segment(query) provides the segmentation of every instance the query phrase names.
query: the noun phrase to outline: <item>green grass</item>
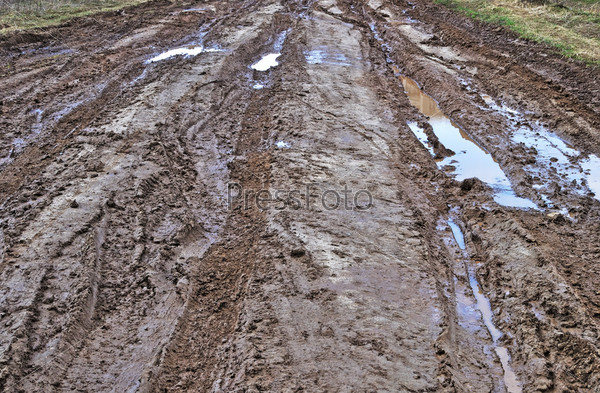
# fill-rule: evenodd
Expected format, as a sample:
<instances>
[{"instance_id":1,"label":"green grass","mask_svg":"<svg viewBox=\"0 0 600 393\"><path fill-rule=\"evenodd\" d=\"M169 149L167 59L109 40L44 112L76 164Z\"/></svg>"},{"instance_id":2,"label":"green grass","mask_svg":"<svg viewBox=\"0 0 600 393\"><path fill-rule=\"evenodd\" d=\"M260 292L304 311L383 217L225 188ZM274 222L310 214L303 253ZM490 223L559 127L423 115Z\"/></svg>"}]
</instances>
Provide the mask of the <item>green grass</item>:
<instances>
[{"instance_id":1,"label":"green grass","mask_svg":"<svg viewBox=\"0 0 600 393\"><path fill-rule=\"evenodd\" d=\"M504 26L518 33L521 37L538 42L542 42L556 47L565 56L582 60L589 64L600 65L600 0L449 0L434 0L438 3L458 11L475 19Z\"/></svg>"},{"instance_id":2,"label":"green grass","mask_svg":"<svg viewBox=\"0 0 600 393\"><path fill-rule=\"evenodd\" d=\"M117 10L132 5L141 3L148 0L0 0L0 34L4 34L11 31L18 30L24 30L61 24L74 17L89 16L96 13Z\"/></svg>"}]
</instances>

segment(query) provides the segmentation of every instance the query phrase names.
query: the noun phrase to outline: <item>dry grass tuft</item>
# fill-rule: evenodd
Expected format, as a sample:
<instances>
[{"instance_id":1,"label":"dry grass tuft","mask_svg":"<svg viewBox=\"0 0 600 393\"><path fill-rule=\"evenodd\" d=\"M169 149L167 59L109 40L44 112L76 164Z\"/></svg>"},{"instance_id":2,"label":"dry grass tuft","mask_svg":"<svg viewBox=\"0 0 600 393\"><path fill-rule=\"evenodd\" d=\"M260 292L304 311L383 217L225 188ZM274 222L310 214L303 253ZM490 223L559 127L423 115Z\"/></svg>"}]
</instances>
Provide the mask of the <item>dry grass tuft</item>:
<instances>
[{"instance_id":1,"label":"dry grass tuft","mask_svg":"<svg viewBox=\"0 0 600 393\"><path fill-rule=\"evenodd\" d=\"M124 7L141 3L148 0L0 0L0 35L15 30L23 30L44 27L61 24L74 17L92 15L99 12L112 11L120 9Z\"/></svg>"}]
</instances>

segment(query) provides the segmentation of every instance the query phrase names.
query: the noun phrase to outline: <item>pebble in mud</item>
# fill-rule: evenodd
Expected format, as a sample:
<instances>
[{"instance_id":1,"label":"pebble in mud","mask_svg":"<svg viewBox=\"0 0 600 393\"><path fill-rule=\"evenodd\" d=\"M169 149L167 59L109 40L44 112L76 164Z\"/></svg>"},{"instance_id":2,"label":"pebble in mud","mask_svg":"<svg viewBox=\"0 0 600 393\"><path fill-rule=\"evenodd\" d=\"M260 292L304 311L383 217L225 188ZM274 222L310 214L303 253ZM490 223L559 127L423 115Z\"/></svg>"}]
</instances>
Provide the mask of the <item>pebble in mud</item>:
<instances>
[{"instance_id":1,"label":"pebble in mud","mask_svg":"<svg viewBox=\"0 0 600 393\"><path fill-rule=\"evenodd\" d=\"M70 206L72 208L77 208L79 207L79 203L75 199L71 201Z\"/></svg>"}]
</instances>

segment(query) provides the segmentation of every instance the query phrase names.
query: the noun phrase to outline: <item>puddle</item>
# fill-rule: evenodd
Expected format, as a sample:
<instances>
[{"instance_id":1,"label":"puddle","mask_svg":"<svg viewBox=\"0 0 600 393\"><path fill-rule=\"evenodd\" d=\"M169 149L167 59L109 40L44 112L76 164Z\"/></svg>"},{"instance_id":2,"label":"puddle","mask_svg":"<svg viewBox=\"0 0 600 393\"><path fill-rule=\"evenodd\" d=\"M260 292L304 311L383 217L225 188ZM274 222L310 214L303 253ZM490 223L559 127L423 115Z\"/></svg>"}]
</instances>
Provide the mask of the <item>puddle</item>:
<instances>
[{"instance_id":1,"label":"puddle","mask_svg":"<svg viewBox=\"0 0 600 393\"><path fill-rule=\"evenodd\" d=\"M521 143L530 148L534 148L537 152L535 164L525 165L524 169L531 174L539 174L539 167L548 168L568 183L577 192L584 195L589 191L594 193L596 199L600 200L600 158L592 154L583 159L580 152L569 145L560 138L542 127L538 126L533 132L527 127L519 127L513 132L512 141L516 143ZM550 194L554 191L543 185L536 185L538 189L543 190ZM546 186L552 182L545 182Z\"/></svg>"},{"instance_id":2,"label":"puddle","mask_svg":"<svg viewBox=\"0 0 600 393\"><path fill-rule=\"evenodd\" d=\"M277 37L273 46L275 50L275 51L280 52L282 51L287 35L291 29L289 29L282 31Z\"/></svg>"},{"instance_id":3,"label":"puddle","mask_svg":"<svg viewBox=\"0 0 600 393\"><path fill-rule=\"evenodd\" d=\"M53 114L53 120L55 123L58 122L64 117L68 115L76 109L82 105L88 102L94 98L92 97L91 97L69 104L59 111Z\"/></svg>"},{"instance_id":4,"label":"puddle","mask_svg":"<svg viewBox=\"0 0 600 393\"><path fill-rule=\"evenodd\" d=\"M485 325L489 332L495 344L502 336L502 332L494 325L493 320L493 312L489 301L481 289L474 272L469 269L469 282L475 298L477 302L477 306L482 315L483 320Z\"/></svg>"},{"instance_id":5,"label":"puddle","mask_svg":"<svg viewBox=\"0 0 600 393\"><path fill-rule=\"evenodd\" d=\"M448 222L449 227L450 227L453 234L455 240L457 244L461 250L465 250L466 249L466 245L463 233L459 226L451 219L449 219Z\"/></svg>"},{"instance_id":6,"label":"puddle","mask_svg":"<svg viewBox=\"0 0 600 393\"><path fill-rule=\"evenodd\" d=\"M263 72L275 67L279 65L277 58L282 55L279 53L272 53L265 55L257 62L250 67L255 70Z\"/></svg>"},{"instance_id":7,"label":"puddle","mask_svg":"<svg viewBox=\"0 0 600 393\"><path fill-rule=\"evenodd\" d=\"M544 321L545 319L545 317L544 312L539 310L539 308L534 305L532 307L532 311L537 319L540 321Z\"/></svg>"},{"instance_id":8,"label":"puddle","mask_svg":"<svg viewBox=\"0 0 600 393\"><path fill-rule=\"evenodd\" d=\"M190 46L177 48L169 50L158 55L146 61L145 63L148 64L161 61L177 56L191 57L196 56L202 53L220 52L224 50L217 48L205 48L202 44L197 46Z\"/></svg>"},{"instance_id":9,"label":"puddle","mask_svg":"<svg viewBox=\"0 0 600 393\"><path fill-rule=\"evenodd\" d=\"M514 371L510 365L510 355L507 348L500 346L495 347L495 351L499 358L501 362L502 366L504 370L504 382L508 393L522 393L522 388Z\"/></svg>"},{"instance_id":10,"label":"puddle","mask_svg":"<svg viewBox=\"0 0 600 393\"><path fill-rule=\"evenodd\" d=\"M484 94L480 94L481 97L486 104L492 109L498 112L500 112L505 116L510 118L514 118L515 116L519 115L519 112L509 107L504 104L498 105L494 99L490 95Z\"/></svg>"},{"instance_id":11,"label":"puddle","mask_svg":"<svg viewBox=\"0 0 600 393\"><path fill-rule=\"evenodd\" d=\"M20 153L23 149L25 147L26 143L25 139L21 138L14 138L12 144L14 149L16 153Z\"/></svg>"},{"instance_id":12,"label":"puddle","mask_svg":"<svg viewBox=\"0 0 600 393\"><path fill-rule=\"evenodd\" d=\"M374 38L379 42L382 49L386 57L386 62L391 64L395 64L394 63L390 56L391 49L390 47L383 39L380 35L374 23L370 23L369 26L372 32Z\"/></svg>"},{"instance_id":13,"label":"puddle","mask_svg":"<svg viewBox=\"0 0 600 393\"><path fill-rule=\"evenodd\" d=\"M287 149L291 148L291 144L287 142L281 141L279 141L275 144L277 148L282 149Z\"/></svg>"},{"instance_id":14,"label":"puddle","mask_svg":"<svg viewBox=\"0 0 600 393\"><path fill-rule=\"evenodd\" d=\"M454 278L455 293L456 299L456 309L459 323L461 327L467 330L474 335L481 331L481 315L477 307L476 301L470 294L470 290L466 287L458 280Z\"/></svg>"},{"instance_id":15,"label":"puddle","mask_svg":"<svg viewBox=\"0 0 600 393\"><path fill-rule=\"evenodd\" d=\"M470 286L475 299L477 308L489 333L492 338L494 349L501 363L504 373L503 379L508 393L522 393L522 388L515 373L510 364L511 359L507 348L499 345L499 341L503 334L495 325L493 321L493 312L490 301L484 294L478 281L474 269L467 260L466 267ZM466 251L466 245L463 233L459 226L450 218L447 223L451 230L456 243L461 250ZM464 299L458 303L469 305Z\"/></svg>"},{"instance_id":16,"label":"puddle","mask_svg":"<svg viewBox=\"0 0 600 393\"><path fill-rule=\"evenodd\" d=\"M318 48L304 53L306 60L308 64L323 64L343 66L351 66L351 64L343 53L331 53L326 46L322 46Z\"/></svg>"},{"instance_id":17,"label":"puddle","mask_svg":"<svg viewBox=\"0 0 600 393\"><path fill-rule=\"evenodd\" d=\"M437 163L439 168L444 171L444 167L452 168L452 172L458 180L475 177L488 184L494 191L494 200L499 204L505 206L526 209L538 209L537 205L530 200L516 195L507 177L499 165L488 152L482 148L459 127L454 124L440 109L436 102L429 96L422 91L415 81L402 75L399 68L390 56L391 48L383 39L379 33L374 23L370 23L369 26L375 39L379 42L382 50L395 75L400 78L411 103L425 115L429 117L429 122L438 138L446 148L453 150L456 154ZM433 149L430 145L423 130L415 123L408 123L410 129L426 148L432 153Z\"/></svg>"},{"instance_id":18,"label":"puddle","mask_svg":"<svg viewBox=\"0 0 600 393\"><path fill-rule=\"evenodd\" d=\"M279 65L278 59L281 55L285 41L290 29L281 31L273 41L273 52L263 55L261 59L250 66L251 69L261 72L264 72ZM253 83L252 88L258 90L265 88L269 82L269 78L268 74L257 76L255 72L254 75L250 76L250 82Z\"/></svg>"},{"instance_id":19,"label":"puddle","mask_svg":"<svg viewBox=\"0 0 600 393\"><path fill-rule=\"evenodd\" d=\"M213 6L209 6L211 7L194 8L190 8L182 10L181 13L193 13L197 12L202 13L209 11L215 12L215 7Z\"/></svg>"},{"instance_id":20,"label":"puddle","mask_svg":"<svg viewBox=\"0 0 600 393\"><path fill-rule=\"evenodd\" d=\"M42 109L36 109L31 112L31 113L35 115L35 119L36 117L35 123L32 127L32 132L36 135L40 134L42 130L42 116L44 112Z\"/></svg>"},{"instance_id":21,"label":"puddle","mask_svg":"<svg viewBox=\"0 0 600 393\"><path fill-rule=\"evenodd\" d=\"M424 130L420 127L418 125L416 122L408 122L407 124L413 133L421 143L425 146L432 156L436 154L435 153L433 147L429 141L427 136Z\"/></svg>"},{"instance_id":22,"label":"puddle","mask_svg":"<svg viewBox=\"0 0 600 393\"><path fill-rule=\"evenodd\" d=\"M556 174L576 192L583 195L587 194L588 190L594 193L596 199L600 200L600 158L595 155L590 155L586 158L582 158L582 154L562 139L536 122L527 126L521 125L528 122L521 113L503 104L499 104L489 95L481 94L481 97L489 108L501 114L512 124L514 130L511 139L516 144L522 144L529 148L533 148L537 151L535 164L528 164L524 166L524 170L535 177L543 176L547 178L552 174ZM541 193L551 194L555 191L547 187L553 183L548 179L544 179L542 184L534 184L533 187ZM552 205L547 196L542 194L541 196L550 207ZM544 174L540 172L545 169L550 169L550 173Z\"/></svg>"},{"instance_id":23,"label":"puddle","mask_svg":"<svg viewBox=\"0 0 600 393\"><path fill-rule=\"evenodd\" d=\"M145 78L147 75L147 68L144 68L144 69L141 74L136 77L130 82L129 83L130 86L134 85Z\"/></svg>"},{"instance_id":24,"label":"puddle","mask_svg":"<svg viewBox=\"0 0 600 393\"><path fill-rule=\"evenodd\" d=\"M399 76L410 101L422 114L428 117L428 121L439 140L446 148L452 150L455 154L437 162L439 168L444 170L447 166L459 181L469 178L476 177L494 189L494 200L501 205L509 207L538 209L535 203L527 199L519 197L515 194L507 177L497 162L495 162L492 156L480 146L459 127L454 124L441 110L436 102L429 96L422 91L415 81L405 76ZM415 133L418 139L423 143L423 134ZM428 143L423 145L429 149ZM413 126L411 130L415 131Z\"/></svg>"},{"instance_id":25,"label":"puddle","mask_svg":"<svg viewBox=\"0 0 600 393\"><path fill-rule=\"evenodd\" d=\"M588 187L595 195L596 199L600 200L600 158L594 155L590 155L589 157L581 162L581 166L586 174L586 178Z\"/></svg>"}]
</instances>

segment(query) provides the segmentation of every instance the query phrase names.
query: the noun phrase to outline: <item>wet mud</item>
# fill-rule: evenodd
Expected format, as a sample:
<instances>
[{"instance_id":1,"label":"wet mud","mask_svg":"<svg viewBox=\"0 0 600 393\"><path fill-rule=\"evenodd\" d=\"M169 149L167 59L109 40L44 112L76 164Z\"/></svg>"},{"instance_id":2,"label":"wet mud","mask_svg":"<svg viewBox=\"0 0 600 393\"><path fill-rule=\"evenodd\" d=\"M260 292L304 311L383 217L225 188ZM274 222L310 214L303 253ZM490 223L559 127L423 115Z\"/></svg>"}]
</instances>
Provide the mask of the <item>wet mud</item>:
<instances>
[{"instance_id":1,"label":"wet mud","mask_svg":"<svg viewBox=\"0 0 600 393\"><path fill-rule=\"evenodd\" d=\"M430 1L347 0L151 2L116 12L75 20L60 26L0 38L0 113L0 390L5 392L90 391L144 392L231 391L597 392L600 385L600 263L600 76L597 70L559 56L552 49L458 15Z\"/></svg>"}]
</instances>

